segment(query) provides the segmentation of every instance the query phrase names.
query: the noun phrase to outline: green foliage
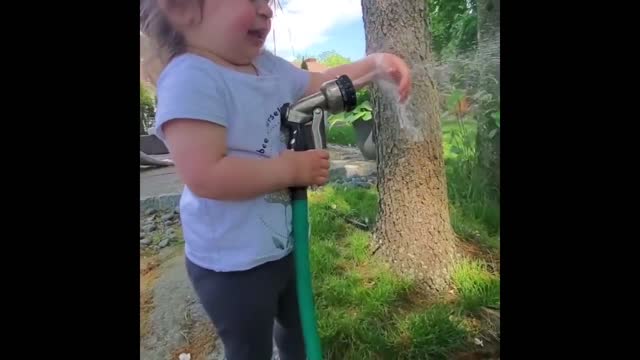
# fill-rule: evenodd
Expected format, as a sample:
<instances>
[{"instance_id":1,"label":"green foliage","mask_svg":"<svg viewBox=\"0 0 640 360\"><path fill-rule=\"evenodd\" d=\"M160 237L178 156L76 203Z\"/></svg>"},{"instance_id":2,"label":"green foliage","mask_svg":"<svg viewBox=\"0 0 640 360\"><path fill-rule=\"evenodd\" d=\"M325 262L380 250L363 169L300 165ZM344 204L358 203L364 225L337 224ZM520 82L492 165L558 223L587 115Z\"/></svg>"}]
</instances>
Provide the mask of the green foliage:
<instances>
[{"instance_id":1,"label":"green foliage","mask_svg":"<svg viewBox=\"0 0 640 360\"><path fill-rule=\"evenodd\" d=\"M464 52L475 48L477 44L477 21L476 0L426 0L428 7L428 14L433 43L432 46L435 53L442 55L446 53L454 54L460 52Z\"/></svg>"},{"instance_id":2,"label":"green foliage","mask_svg":"<svg viewBox=\"0 0 640 360\"><path fill-rule=\"evenodd\" d=\"M333 51L328 51L321 53L318 57L318 61L324 65L328 67L333 67L337 66L352 63L351 59L348 58L332 50Z\"/></svg>"},{"instance_id":3,"label":"green foliage","mask_svg":"<svg viewBox=\"0 0 640 360\"><path fill-rule=\"evenodd\" d=\"M356 120L369 121L373 119L373 114L370 102L370 93L368 89L361 89L356 92L357 100L357 105L352 111L335 114L329 117L328 121L329 125L329 131L331 131L334 126L351 126Z\"/></svg>"},{"instance_id":4,"label":"green foliage","mask_svg":"<svg viewBox=\"0 0 640 360\"><path fill-rule=\"evenodd\" d=\"M476 148L477 128L477 115L472 111L462 114L458 111L461 103L465 97L465 93L457 89L453 89L446 100L447 108L442 116L446 171L451 212L451 222L455 231L463 238L479 242L490 248L499 248L500 207L499 200L489 185L487 177L479 172L477 167L478 157ZM479 92L470 98L475 102L488 101L489 95ZM499 125L499 111L493 111L494 121Z\"/></svg>"},{"instance_id":5,"label":"green foliage","mask_svg":"<svg viewBox=\"0 0 640 360\"><path fill-rule=\"evenodd\" d=\"M140 81L140 123L144 126L145 130L151 127L155 116L155 109L154 98L150 90Z\"/></svg>"},{"instance_id":6,"label":"green foliage","mask_svg":"<svg viewBox=\"0 0 640 360\"><path fill-rule=\"evenodd\" d=\"M344 125L336 125L327 130L327 141L332 144L336 144L348 146L353 146L356 142L356 136L354 128L352 126Z\"/></svg>"},{"instance_id":7,"label":"green foliage","mask_svg":"<svg viewBox=\"0 0 640 360\"><path fill-rule=\"evenodd\" d=\"M368 121L372 119L372 110L371 105L369 101L364 101L356 106L352 111L332 115L328 120L330 129L337 124L344 125L352 125L356 120Z\"/></svg>"}]
</instances>

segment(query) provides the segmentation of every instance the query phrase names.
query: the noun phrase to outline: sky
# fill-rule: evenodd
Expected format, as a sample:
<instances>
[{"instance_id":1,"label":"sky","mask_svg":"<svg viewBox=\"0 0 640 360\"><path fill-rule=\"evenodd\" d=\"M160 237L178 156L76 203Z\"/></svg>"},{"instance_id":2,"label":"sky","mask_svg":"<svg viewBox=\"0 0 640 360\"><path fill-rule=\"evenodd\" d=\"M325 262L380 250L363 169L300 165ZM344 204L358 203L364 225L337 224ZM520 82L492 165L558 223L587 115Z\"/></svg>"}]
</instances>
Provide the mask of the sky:
<instances>
[{"instance_id":1,"label":"sky","mask_svg":"<svg viewBox=\"0 0 640 360\"><path fill-rule=\"evenodd\" d=\"M277 8L272 21L272 29L267 39L265 47L274 52L274 33L275 35L275 54L291 61L297 56L316 56L325 51L334 51L353 60L357 60L365 56L365 39L360 0L280 0L283 9Z\"/></svg>"}]
</instances>

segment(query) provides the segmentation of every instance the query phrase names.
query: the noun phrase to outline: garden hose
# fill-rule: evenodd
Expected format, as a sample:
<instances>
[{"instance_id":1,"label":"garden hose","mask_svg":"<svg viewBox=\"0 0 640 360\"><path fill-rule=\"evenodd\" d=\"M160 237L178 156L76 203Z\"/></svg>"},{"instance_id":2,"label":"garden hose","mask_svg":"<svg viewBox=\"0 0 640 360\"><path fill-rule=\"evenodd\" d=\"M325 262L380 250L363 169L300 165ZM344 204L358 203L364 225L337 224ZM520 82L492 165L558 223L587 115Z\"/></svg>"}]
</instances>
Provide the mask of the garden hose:
<instances>
[{"instance_id":1,"label":"garden hose","mask_svg":"<svg viewBox=\"0 0 640 360\"><path fill-rule=\"evenodd\" d=\"M356 92L352 82L347 76L343 75L322 85L319 92L303 98L293 105L285 104L280 110L282 126L288 129L289 140L288 148L297 151L304 151L312 149L326 149L325 123L328 113L335 114L352 110L356 105ZM307 188L292 188L294 255L298 304L307 358L311 360L322 360L321 344L317 328L309 255L309 240L310 236L308 206Z\"/></svg>"}]
</instances>

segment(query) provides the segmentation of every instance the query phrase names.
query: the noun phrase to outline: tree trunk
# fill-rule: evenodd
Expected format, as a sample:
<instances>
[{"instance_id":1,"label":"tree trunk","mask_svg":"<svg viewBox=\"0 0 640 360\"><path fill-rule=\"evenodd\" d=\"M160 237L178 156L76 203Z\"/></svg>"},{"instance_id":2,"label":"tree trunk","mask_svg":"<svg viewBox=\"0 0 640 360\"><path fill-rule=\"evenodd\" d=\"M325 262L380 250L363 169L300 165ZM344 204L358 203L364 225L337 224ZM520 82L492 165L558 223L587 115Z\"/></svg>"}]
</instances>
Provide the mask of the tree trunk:
<instances>
[{"instance_id":1,"label":"tree trunk","mask_svg":"<svg viewBox=\"0 0 640 360\"><path fill-rule=\"evenodd\" d=\"M491 94L491 99L480 104L480 112L477 136L478 165L481 172L488 180L490 185L499 191L500 187L500 130L491 114L500 109L500 0L478 0L477 4L478 10L478 51L479 61L481 65L480 84L481 89Z\"/></svg>"},{"instance_id":2,"label":"tree trunk","mask_svg":"<svg viewBox=\"0 0 640 360\"><path fill-rule=\"evenodd\" d=\"M432 293L438 293L448 288L452 266L457 258L456 238L450 224L437 91L433 80L427 68L432 59L426 17L426 5L424 0L362 0L362 4L368 53L379 52L391 52L405 59L411 68L413 87L412 95L406 107L399 104L382 83L372 86L371 95L377 137L379 206L379 216L374 235L378 253L400 274L414 278L420 288Z\"/></svg>"}]
</instances>

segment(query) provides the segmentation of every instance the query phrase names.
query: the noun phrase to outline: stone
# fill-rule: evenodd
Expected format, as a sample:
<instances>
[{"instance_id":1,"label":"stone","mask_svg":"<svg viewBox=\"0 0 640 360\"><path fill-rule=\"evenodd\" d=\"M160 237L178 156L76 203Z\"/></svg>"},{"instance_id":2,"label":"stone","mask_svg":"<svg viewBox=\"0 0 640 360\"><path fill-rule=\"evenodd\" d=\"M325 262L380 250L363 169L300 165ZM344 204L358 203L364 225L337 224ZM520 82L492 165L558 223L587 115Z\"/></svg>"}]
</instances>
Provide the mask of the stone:
<instances>
[{"instance_id":1,"label":"stone","mask_svg":"<svg viewBox=\"0 0 640 360\"><path fill-rule=\"evenodd\" d=\"M155 231L157 228L158 227L154 224L148 224L143 227L143 230L147 233Z\"/></svg>"},{"instance_id":2,"label":"stone","mask_svg":"<svg viewBox=\"0 0 640 360\"><path fill-rule=\"evenodd\" d=\"M164 224L164 226L168 227L173 225L173 222L171 221L165 221Z\"/></svg>"},{"instance_id":3,"label":"stone","mask_svg":"<svg viewBox=\"0 0 640 360\"><path fill-rule=\"evenodd\" d=\"M174 209L174 213L177 214L181 213L180 212L180 207L178 206L177 205Z\"/></svg>"},{"instance_id":4,"label":"stone","mask_svg":"<svg viewBox=\"0 0 640 360\"><path fill-rule=\"evenodd\" d=\"M167 214L166 214L161 217L161 220L165 222L169 220L172 220L173 219L175 214L171 213Z\"/></svg>"},{"instance_id":5,"label":"stone","mask_svg":"<svg viewBox=\"0 0 640 360\"><path fill-rule=\"evenodd\" d=\"M162 240L158 245L159 248L163 248L167 246L168 246L169 242L169 239L166 238Z\"/></svg>"},{"instance_id":6,"label":"stone","mask_svg":"<svg viewBox=\"0 0 640 360\"><path fill-rule=\"evenodd\" d=\"M155 135L140 135L140 150L149 155L159 155L168 154L169 152L167 148L163 142Z\"/></svg>"},{"instance_id":7,"label":"stone","mask_svg":"<svg viewBox=\"0 0 640 360\"><path fill-rule=\"evenodd\" d=\"M363 177L367 177L371 175L376 169L376 165L375 161L363 161L341 160L331 160L330 175L330 179L335 180L339 178L351 178L356 176Z\"/></svg>"},{"instance_id":8,"label":"stone","mask_svg":"<svg viewBox=\"0 0 640 360\"><path fill-rule=\"evenodd\" d=\"M163 210L170 209L175 209L175 207L179 204L180 198L180 194L165 194L157 197L158 204L158 208Z\"/></svg>"},{"instance_id":9,"label":"stone","mask_svg":"<svg viewBox=\"0 0 640 360\"><path fill-rule=\"evenodd\" d=\"M142 232L140 232L140 239L143 239L145 236L146 235Z\"/></svg>"},{"instance_id":10,"label":"stone","mask_svg":"<svg viewBox=\"0 0 640 360\"><path fill-rule=\"evenodd\" d=\"M155 214L157 210L153 208L150 208L145 211L145 215L148 216Z\"/></svg>"},{"instance_id":11,"label":"stone","mask_svg":"<svg viewBox=\"0 0 640 360\"><path fill-rule=\"evenodd\" d=\"M150 244L151 242L151 240L149 239L141 239L140 242L141 245L145 245L145 246Z\"/></svg>"}]
</instances>

